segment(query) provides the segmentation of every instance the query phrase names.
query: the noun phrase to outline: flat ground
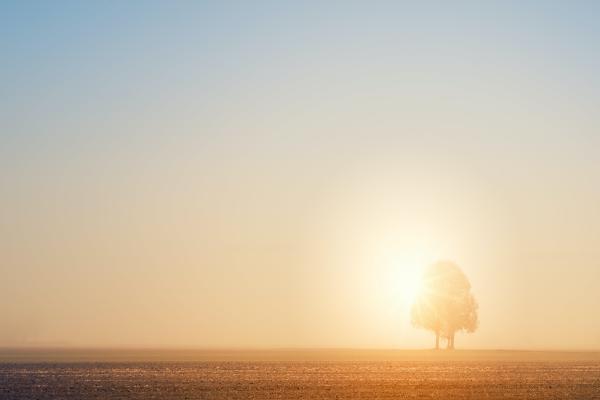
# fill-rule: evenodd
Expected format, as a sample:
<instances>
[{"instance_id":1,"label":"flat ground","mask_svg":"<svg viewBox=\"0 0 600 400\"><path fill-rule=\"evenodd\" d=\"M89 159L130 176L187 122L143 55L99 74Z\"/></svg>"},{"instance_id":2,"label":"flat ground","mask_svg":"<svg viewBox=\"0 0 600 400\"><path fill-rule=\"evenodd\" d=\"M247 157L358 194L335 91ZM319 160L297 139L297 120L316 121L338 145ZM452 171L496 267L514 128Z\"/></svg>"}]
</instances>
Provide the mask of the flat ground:
<instances>
[{"instance_id":1,"label":"flat ground","mask_svg":"<svg viewBox=\"0 0 600 400\"><path fill-rule=\"evenodd\" d=\"M48 399L52 398L75 399L87 398L94 399L304 399L308 398L331 399L441 398L472 399L528 398L539 399L600 399L600 353L594 352L446 351L366 350L210 350L55 350L0 350L0 399Z\"/></svg>"}]
</instances>

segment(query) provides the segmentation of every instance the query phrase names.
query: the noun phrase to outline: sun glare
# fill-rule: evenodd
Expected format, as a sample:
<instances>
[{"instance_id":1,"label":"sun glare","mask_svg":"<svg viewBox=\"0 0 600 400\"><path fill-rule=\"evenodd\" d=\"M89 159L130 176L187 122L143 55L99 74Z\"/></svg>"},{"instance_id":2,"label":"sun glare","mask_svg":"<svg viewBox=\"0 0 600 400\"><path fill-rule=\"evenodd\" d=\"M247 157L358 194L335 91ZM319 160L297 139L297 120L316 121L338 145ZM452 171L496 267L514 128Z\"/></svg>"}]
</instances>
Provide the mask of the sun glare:
<instances>
[{"instance_id":1,"label":"sun glare","mask_svg":"<svg viewBox=\"0 0 600 400\"><path fill-rule=\"evenodd\" d=\"M386 284L387 290L396 300L398 305L405 310L411 307L422 288L422 277L423 269L426 264L422 257L418 257L408 252L392 251L388 251L385 257L386 271Z\"/></svg>"},{"instance_id":2,"label":"sun glare","mask_svg":"<svg viewBox=\"0 0 600 400\"><path fill-rule=\"evenodd\" d=\"M398 288L399 294L402 300L403 304L408 305L412 304L420 292L422 284L422 280L421 273L422 269L418 266L412 265L398 265L398 275L396 280L396 284Z\"/></svg>"}]
</instances>

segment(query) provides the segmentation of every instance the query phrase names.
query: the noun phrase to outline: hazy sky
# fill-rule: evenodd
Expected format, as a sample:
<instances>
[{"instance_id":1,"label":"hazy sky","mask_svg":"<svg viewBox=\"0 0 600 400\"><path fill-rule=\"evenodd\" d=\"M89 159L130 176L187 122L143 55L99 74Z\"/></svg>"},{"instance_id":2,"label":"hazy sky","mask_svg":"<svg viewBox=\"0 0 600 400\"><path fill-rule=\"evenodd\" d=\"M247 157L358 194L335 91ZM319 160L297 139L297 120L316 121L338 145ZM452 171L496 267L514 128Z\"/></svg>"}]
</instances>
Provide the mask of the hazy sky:
<instances>
[{"instance_id":1,"label":"hazy sky","mask_svg":"<svg viewBox=\"0 0 600 400\"><path fill-rule=\"evenodd\" d=\"M480 306L480 329L474 334L457 336L456 347L515 348L600 348L600 35L598 2L416 2L412 4L397 2L128 2L2 2L0 12L0 345L432 347L433 335L410 327L408 281L425 265L438 259L452 259L466 271Z\"/></svg>"}]
</instances>

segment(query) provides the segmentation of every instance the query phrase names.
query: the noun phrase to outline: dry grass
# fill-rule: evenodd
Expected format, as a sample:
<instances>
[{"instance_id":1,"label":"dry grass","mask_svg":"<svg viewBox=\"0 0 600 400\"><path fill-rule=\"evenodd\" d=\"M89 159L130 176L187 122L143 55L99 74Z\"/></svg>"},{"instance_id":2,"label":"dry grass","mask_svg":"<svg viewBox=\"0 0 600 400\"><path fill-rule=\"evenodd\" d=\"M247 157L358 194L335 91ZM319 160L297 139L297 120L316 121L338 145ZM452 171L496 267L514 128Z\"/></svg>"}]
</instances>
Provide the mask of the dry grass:
<instances>
[{"instance_id":1,"label":"dry grass","mask_svg":"<svg viewBox=\"0 0 600 400\"><path fill-rule=\"evenodd\" d=\"M326 399L447 398L466 399L495 399L518 398L551 399L600 399L600 360L597 353L458 351L452 352L412 351L338 351L330 350L296 351L291 350L234 352L200 351L187 353L188 361L165 361L182 353L168 351L121 353L121 358L130 357L130 362L98 361L99 353L78 351L63 352L60 359L53 353L31 352L12 353L14 363L7 360L8 354L2 353L4 360L0 365L0 399L82 399L300 399L313 398ZM118 354L102 351L105 359L115 358ZM84 359L88 362L64 362L70 358ZM30 362L36 353L37 362Z\"/></svg>"}]
</instances>

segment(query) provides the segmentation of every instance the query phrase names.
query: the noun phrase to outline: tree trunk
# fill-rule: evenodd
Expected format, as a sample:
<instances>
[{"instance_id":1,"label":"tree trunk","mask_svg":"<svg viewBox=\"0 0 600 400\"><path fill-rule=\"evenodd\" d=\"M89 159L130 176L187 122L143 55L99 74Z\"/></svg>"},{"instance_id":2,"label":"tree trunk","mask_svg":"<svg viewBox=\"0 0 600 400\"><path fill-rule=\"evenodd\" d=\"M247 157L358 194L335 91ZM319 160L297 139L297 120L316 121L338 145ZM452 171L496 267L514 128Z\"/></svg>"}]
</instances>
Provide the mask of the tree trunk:
<instances>
[{"instance_id":1,"label":"tree trunk","mask_svg":"<svg viewBox=\"0 0 600 400\"><path fill-rule=\"evenodd\" d=\"M454 341L455 333L453 332L449 334L448 339L448 344L447 348L450 349L454 349Z\"/></svg>"},{"instance_id":2,"label":"tree trunk","mask_svg":"<svg viewBox=\"0 0 600 400\"><path fill-rule=\"evenodd\" d=\"M439 331L436 331L436 340L435 349L438 350L439 350L439 341L440 335Z\"/></svg>"}]
</instances>

